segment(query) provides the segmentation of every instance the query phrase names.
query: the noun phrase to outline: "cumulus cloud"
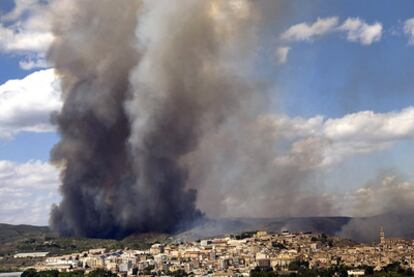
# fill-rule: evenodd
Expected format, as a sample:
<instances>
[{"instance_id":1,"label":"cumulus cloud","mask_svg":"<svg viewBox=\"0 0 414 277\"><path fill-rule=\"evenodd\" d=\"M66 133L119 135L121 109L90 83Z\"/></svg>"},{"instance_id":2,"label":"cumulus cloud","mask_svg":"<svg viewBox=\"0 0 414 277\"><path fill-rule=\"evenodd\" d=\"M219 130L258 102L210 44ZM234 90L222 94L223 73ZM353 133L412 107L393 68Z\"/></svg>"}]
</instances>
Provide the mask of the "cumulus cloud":
<instances>
[{"instance_id":1,"label":"cumulus cloud","mask_svg":"<svg viewBox=\"0 0 414 277\"><path fill-rule=\"evenodd\" d=\"M46 9L48 2L37 0L15 0L15 7L10 13L3 15L0 19L0 52L7 53L18 54L24 58L20 63L21 68L26 70L38 67L48 67L45 57L46 52L52 42L54 37L51 31L51 26L48 13L50 9Z\"/></svg>"},{"instance_id":2,"label":"cumulus cloud","mask_svg":"<svg viewBox=\"0 0 414 277\"><path fill-rule=\"evenodd\" d=\"M324 132L328 138L335 140L346 140L350 139L357 140L364 140L369 139L370 141L377 142L389 141L394 139L411 138L414 134L414 107L410 107L397 112L381 113L375 113L371 111L364 111L347 115L339 119L330 119L325 122Z\"/></svg>"},{"instance_id":3,"label":"cumulus cloud","mask_svg":"<svg viewBox=\"0 0 414 277\"><path fill-rule=\"evenodd\" d=\"M414 45L414 18L410 18L404 22L404 26L403 28L404 32L407 36L409 40L408 42L410 45Z\"/></svg>"},{"instance_id":4,"label":"cumulus cloud","mask_svg":"<svg viewBox=\"0 0 414 277\"><path fill-rule=\"evenodd\" d=\"M335 32L345 32L347 35L347 40L353 42L358 42L364 45L369 45L380 40L382 35L382 24L378 22L371 24L369 24L359 18L348 18L340 25L337 17L328 17L326 18L319 18L313 23L309 23L303 22L289 27L286 31L281 34L281 39L288 41L307 41Z\"/></svg>"},{"instance_id":5,"label":"cumulus cloud","mask_svg":"<svg viewBox=\"0 0 414 277\"><path fill-rule=\"evenodd\" d=\"M303 41L310 40L316 37L324 35L334 31L338 24L338 17L329 17L327 18L318 18L314 23L310 24L305 22L297 24L292 26L281 35L282 39L290 41Z\"/></svg>"},{"instance_id":6,"label":"cumulus cloud","mask_svg":"<svg viewBox=\"0 0 414 277\"><path fill-rule=\"evenodd\" d=\"M22 79L10 80L0 86L0 138L9 139L21 132L46 132L53 131L55 127L50 124L50 114L55 111L59 110L62 104L60 98L60 91L59 80L53 69L49 69L35 72Z\"/></svg>"},{"instance_id":7,"label":"cumulus cloud","mask_svg":"<svg viewBox=\"0 0 414 277\"><path fill-rule=\"evenodd\" d=\"M380 40L382 35L382 24L377 22L370 25L358 18L348 18L339 28L339 30L347 31L347 40L354 42L359 42L363 45L369 45Z\"/></svg>"},{"instance_id":8,"label":"cumulus cloud","mask_svg":"<svg viewBox=\"0 0 414 277\"><path fill-rule=\"evenodd\" d=\"M286 63L290 49L290 47L279 47L276 51L276 59L277 63L282 64Z\"/></svg>"},{"instance_id":9,"label":"cumulus cloud","mask_svg":"<svg viewBox=\"0 0 414 277\"><path fill-rule=\"evenodd\" d=\"M285 155L276 158L277 162L282 163L295 163L297 158L303 159L305 156L313 157L308 159L309 161L308 166L315 167L335 165L351 155L369 153L382 150L392 146L396 141L412 138L414 137L414 107L410 107L400 111L385 113L375 113L371 111L364 111L346 115L341 118L326 119L321 116L317 116L307 119L299 117L292 118L285 116L266 115L260 118L259 123L274 130L275 137L281 138L291 142L290 152ZM309 149L316 153L309 153Z\"/></svg>"},{"instance_id":10,"label":"cumulus cloud","mask_svg":"<svg viewBox=\"0 0 414 277\"><path fill-rule=\"evenodd\" d=\"M23 163L17 163L10 161L0 160L0 222L15 224L25 224L46 225L48 221L48 217L51 205L59 200L58 188L59 178L58 170L46 162L38 161L30 161Z\"/></svg>"},{"instance_id":11,"label":"cumulus cloud","mask_svg":"<svg viewBox=\"0 0 414 277\"><path fill-rule=\"evenodd\" d=\"M36 30L30 30L28 25L22 27L14 26L7 28L3 26L0 27L0 39L1 37L0 49L4 52L43 52L47 50L49 45L53 38L48 33L44 33Z\"/></svg>"}]
</instances>

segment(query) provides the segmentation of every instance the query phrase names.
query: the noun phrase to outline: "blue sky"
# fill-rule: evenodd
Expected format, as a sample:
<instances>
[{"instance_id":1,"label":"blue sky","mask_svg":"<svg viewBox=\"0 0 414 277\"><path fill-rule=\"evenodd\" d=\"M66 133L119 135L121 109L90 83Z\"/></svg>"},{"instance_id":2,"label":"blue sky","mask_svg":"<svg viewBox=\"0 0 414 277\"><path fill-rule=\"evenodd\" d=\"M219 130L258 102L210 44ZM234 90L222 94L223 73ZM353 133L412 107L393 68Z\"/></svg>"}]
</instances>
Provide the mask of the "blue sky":
<instances>
[{"instance_id":1,"label":"blue sky","mask_svg":"<svg viewBox=\"0 0 414 277\"><path fill-rule=\"evenodd\" d=\"M267 69L267 73L274 78L275 84L284 92L279 105L282 110L292 115L300 115L309 116L320 114L330 117L338 117L348 113L364 110L371 110L383 112L402 108L414 103L413 84L412 79L414 62L413 47L407 44L407 40L402 31L404 21L412 16L414 5L412 1L374 1L312 1L312 4L304 5L304 1L297 1L301 2L293 5L293 16L287 16L281 23L276 25L275 31L272 35L276 37L290 26L303 22L313 22L317 18L336 16L343 20L349 17L359 17L369 23L377 21L382 22L384 30L381 41L368 46L363 46L357 43L349 43L344 38L344 34L331 35L307 42L293 43L288 63L281 67L270 63L265 65Z\"/></svg>"},{"instance_id":2,"label":"blue sky","mask_svg":"<svg viewBox=\"0 0 414 277\"><path fill-rule=\"evenodd\" d=\"M266 112L277 115L282 114L290 118L301 118L305 120L319 116L327 123L330 119L340 119L352 114L368 111L372 112L382 119L394 116L391 112L398 114L414 105L414 45L409 44L410 35L403 30L407 20L414 17L414 1L366 0L314 0L282 0L281 10L266 11L275 15L261 34L262 47L258 52L255 70L258 77L265 79L269 86L270 104ZM351 151L327 168L322 170L323 182L332 191L349 192L362 186L383 170L396 170L409 179L414 179L411 172L414 145L410 128L406 133L393 136L386 134L388 140L380 144L375 138L363 143L365 148L359 152ZM5 122L3 128L15 128L4 132L8 134L1 136L2 120L0 116L0 161L6 161L16 168L30 161L37 161L47 166L50 150L60 137L52 127L40 124L33 127ZM35 72L39 72L48 68L44 64L23 69L22 60L32 59L43 62L46 51L29 45L26 49L8 49L6 44L0 43L0 86L11 80L21 80ZM337 17L338 23L332 30L320 35L309 35L308 39L282 39L282 35L297 24L306 24L310 26L319 19L323 19ZM349 37L349 30L339 30L346 20L357 18L369 26L379 22L382 28L380 37L364 45L360 36L353 41ZM14 28L16 22L23 22L34 13L41 9L26 9L15 18L5 21L1 16L14 10L14 0L2 0L0 3L0 23L3 29ZM281 47L290 47L285 62L278 63L275 56L276 50ZM15 221L0 209L0 221L17 222L22 221L30 215L24 214ZM57 185L52 184L50 190L53 195L46 201L54 201L58 200ZM38 215L30 224L45 224L48 215ZM378 148L367 150L367 144L379 144ZM50 109L49 105L43 115L35 115L45 119ZM44 71L45 78L51 78L51 71ZM348 147L341 140L338 147ZM34 31L27 23L27 28L27 32ZM36 98L35 92L26 95ZM336 139L337 135L332 135L329 139ZM319 127L323 133L323 122Z\"/></svg>"},{"instance_id":3,"label":"blue sky","mask_svg":"<svg viewBox=\"0 0 414 277\"><path fill-rule=\"evenodd\" d=\"M37 133L23 132L14 137L12 141L6 140L0 142L0 160L9 160L17 162L22 162L26 161L30 159L46 161L49 159L49 151L54 144L58 141L58 135L53 132L41 133Z\"/></svg>"}]
</instances>

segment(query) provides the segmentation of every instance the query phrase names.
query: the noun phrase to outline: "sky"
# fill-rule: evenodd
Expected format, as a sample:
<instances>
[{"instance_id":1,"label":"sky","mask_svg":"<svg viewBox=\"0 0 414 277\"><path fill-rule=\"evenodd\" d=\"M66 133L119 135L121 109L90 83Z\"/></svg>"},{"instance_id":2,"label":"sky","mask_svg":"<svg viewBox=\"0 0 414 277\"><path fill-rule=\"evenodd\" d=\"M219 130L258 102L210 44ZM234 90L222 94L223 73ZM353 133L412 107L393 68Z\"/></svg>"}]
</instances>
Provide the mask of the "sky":
<instances>
[{"instance_id":1,"label":"sky","mask_svg":"<svg viewBox=\"0 0 414 277\"><path fill-rule=\"evenodd\" d=\"M327 142L321 161L312 165L320 176L320 180L330 194L353 195L382 174L399 174L410 182L414 180L412 169L412 158L414 154L414 37L414 2L409 0L390 1L386 0L314 0L281 0L282 12L267 10L276 17L261 34L262 47L257 50L254 75L266 80L269 102L264 119L292 144L288 152L300 151L300 146L311 138ZM59 87L59 79L46 58L48 48L54 39L46 10L49 0L0 0L0 223L47 225L50 205L59 202L59 173L48 161L50 149L60 139L55 127L50 121L51 114L60 110L62 104ZM286 156L274 157L277 162L289 162ZM344 209L344 215L352 215L352 211ZM263 4L267 1L256 1Z\"/></svg>"}]
</instances>

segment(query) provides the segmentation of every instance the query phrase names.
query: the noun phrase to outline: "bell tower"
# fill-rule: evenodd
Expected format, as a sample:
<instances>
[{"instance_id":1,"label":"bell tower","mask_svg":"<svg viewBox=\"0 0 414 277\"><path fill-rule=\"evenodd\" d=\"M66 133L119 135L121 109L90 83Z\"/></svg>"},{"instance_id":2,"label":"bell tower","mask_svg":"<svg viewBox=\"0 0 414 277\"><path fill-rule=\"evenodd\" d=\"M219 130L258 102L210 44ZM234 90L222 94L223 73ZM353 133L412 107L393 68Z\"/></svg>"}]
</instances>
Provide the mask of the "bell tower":
<instances>
[{"instance_id":1,"label":"bell tower","mask_svg":"<svg viewBox=\"0 0 414 277\"><path fill-rule=\"evenodd\" d=\"M382 225L380 228L380 244L383 245L385 244L385 238L384 229Z\"/></svg>"}]
</instances>

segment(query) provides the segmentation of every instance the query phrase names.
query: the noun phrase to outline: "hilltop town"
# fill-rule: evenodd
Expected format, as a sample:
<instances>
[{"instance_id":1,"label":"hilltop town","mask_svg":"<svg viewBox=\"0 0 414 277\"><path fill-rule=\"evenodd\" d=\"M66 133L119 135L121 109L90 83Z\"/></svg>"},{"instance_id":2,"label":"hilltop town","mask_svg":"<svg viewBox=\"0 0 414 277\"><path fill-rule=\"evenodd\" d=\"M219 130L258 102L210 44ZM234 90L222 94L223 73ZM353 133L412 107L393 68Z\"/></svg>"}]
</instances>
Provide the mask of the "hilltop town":
<instances>
[{"instance_id":1,"label":"hilltop town","mask_svg":"<svg viewBox=\"0 0 414 277\"><path fill-rule=\"evenodd\" d=\"M409 273L414 269L414 251L413 241L406 240L399 238L386 238L381 228L378 243L366 244L360 244L334 237L330 237L323 234L313 234L309 232L293 233L286 231L279 233L269 233L262 231L245 233L189 242L173 242L165 244L156 243L146 250L123 249L113 250L101 248L60 256L48 256L48 253L17 253L14 258L27 257L31 255L44 256L43 260L33 267L38 271L46 271L55 270L62 272L84 271L88 272L98 269L105 269L121 276L138 275L167 275L182 276L186 275L203 276L249 276L256 272L274 272L278 274L294 274L301 270L341 269L347 276L371 274L376 271L381 271L396 265L399 269Z\"/></svg>"}]
</instances>

